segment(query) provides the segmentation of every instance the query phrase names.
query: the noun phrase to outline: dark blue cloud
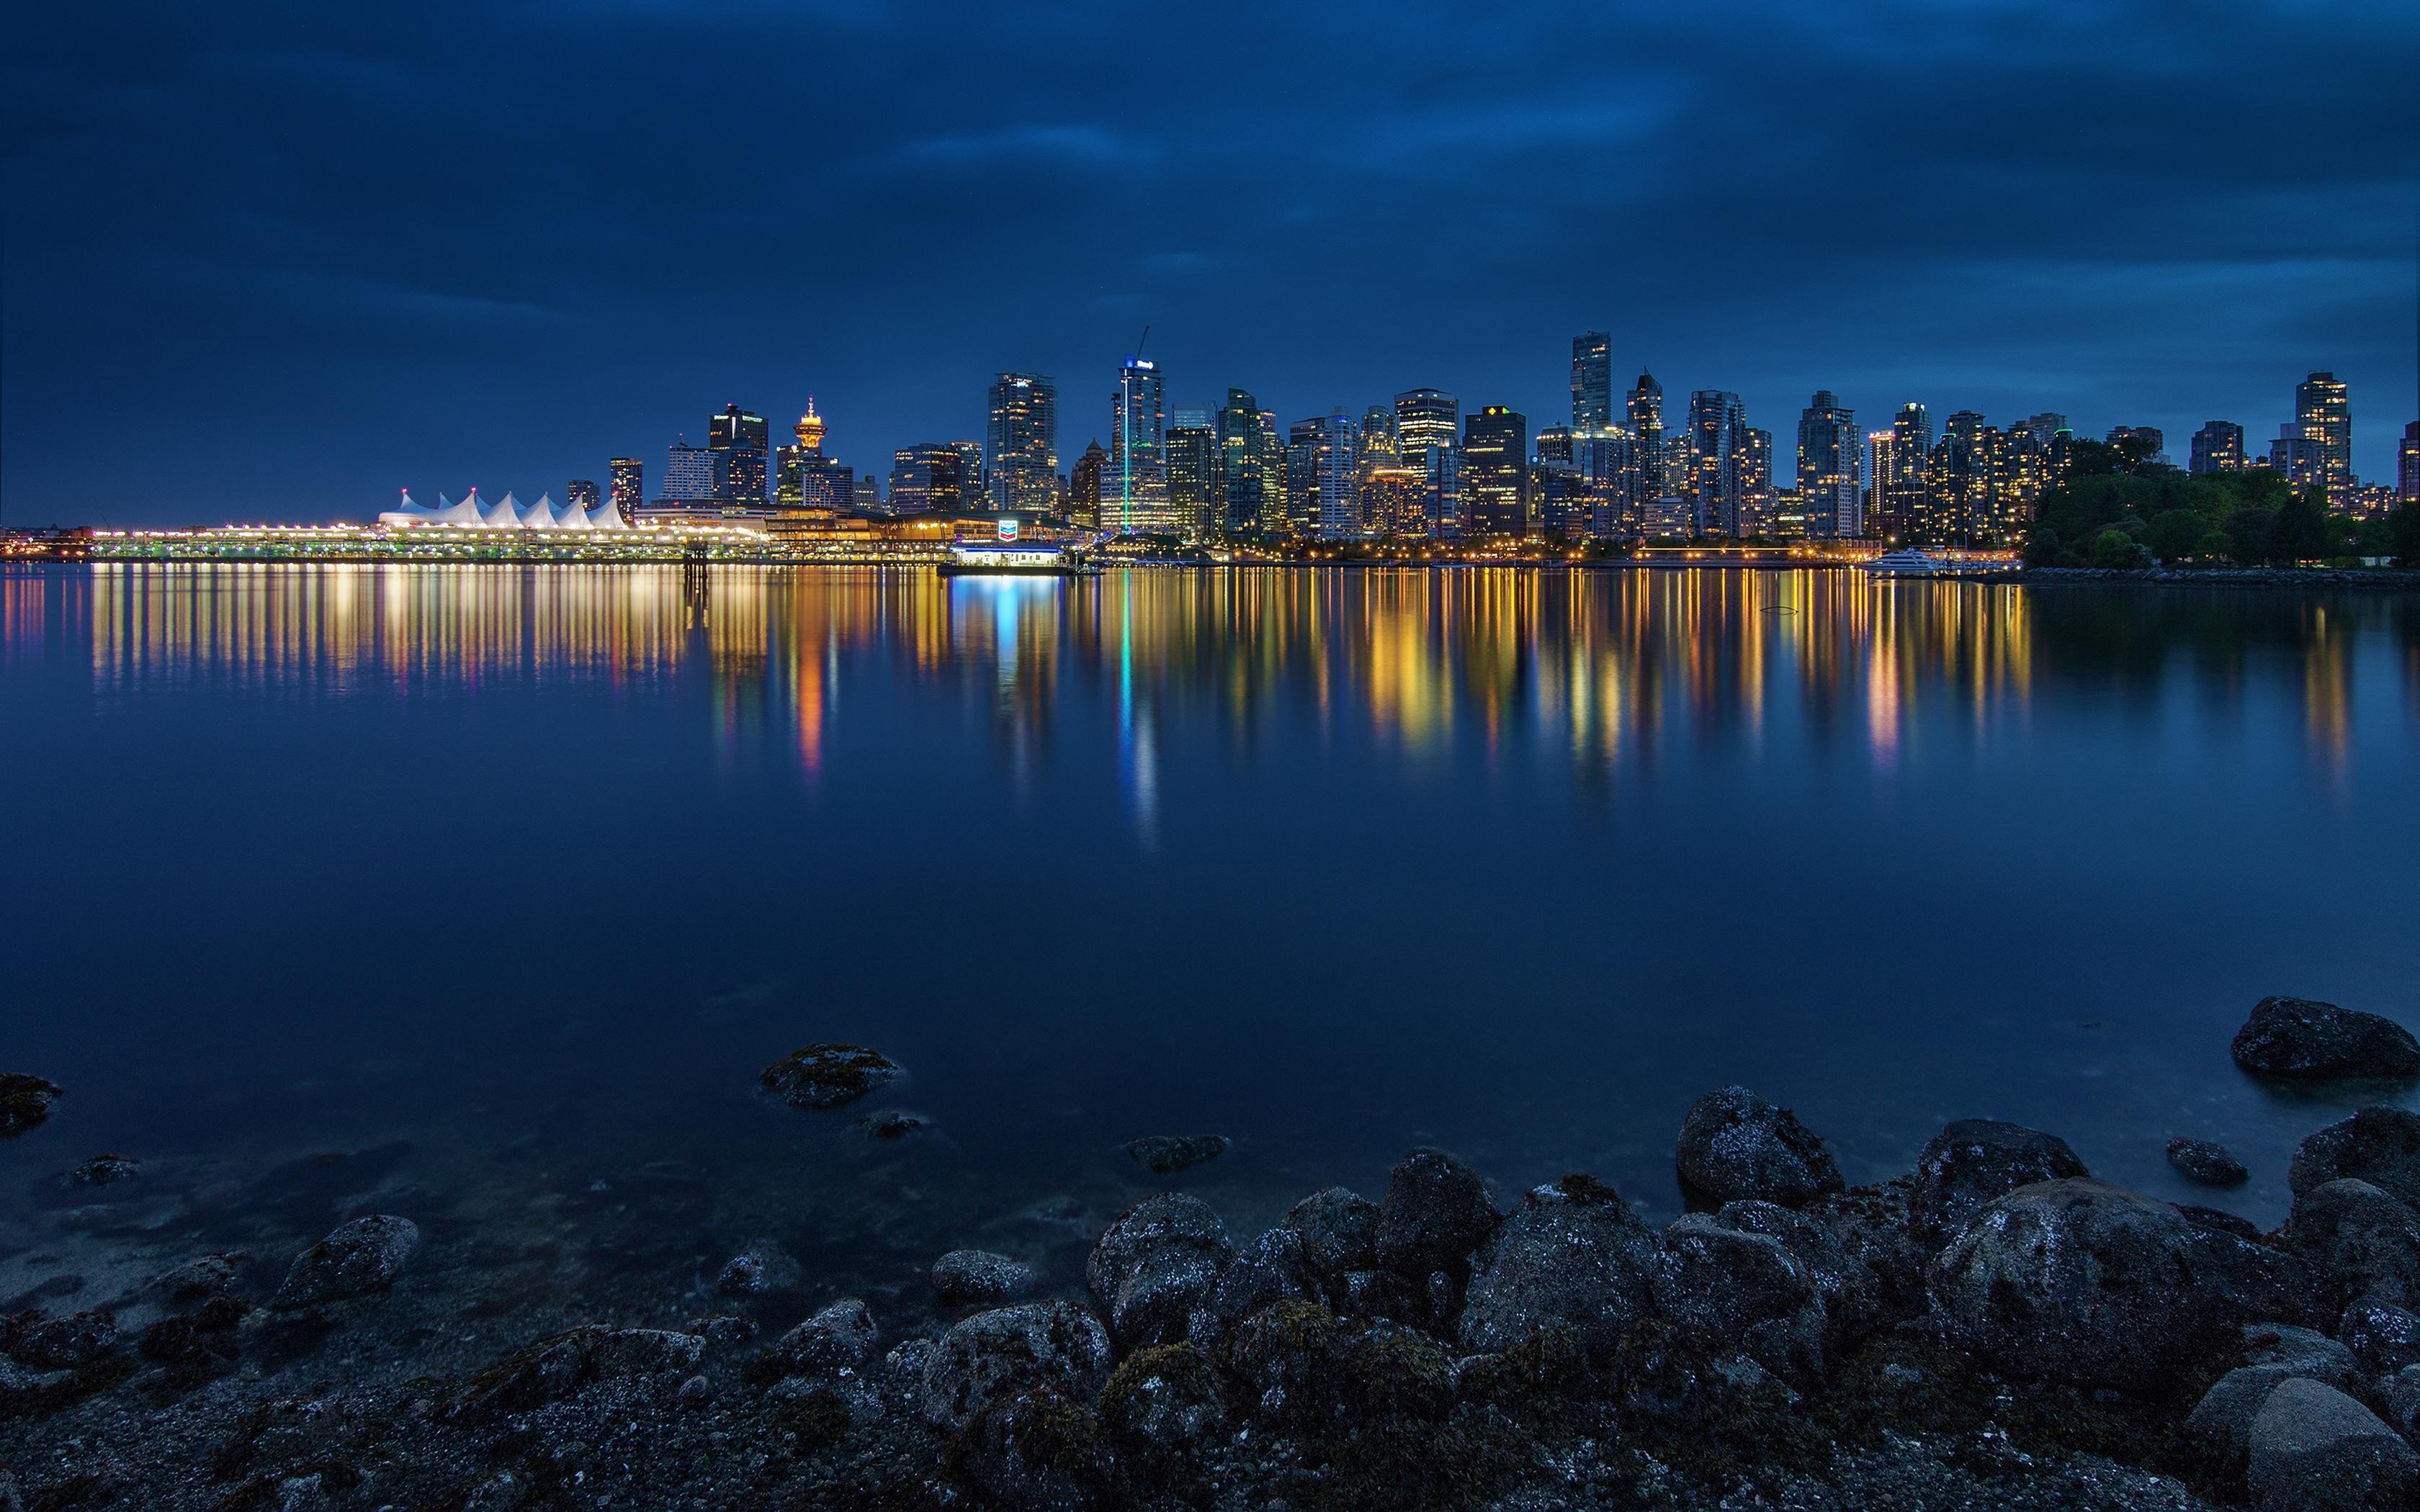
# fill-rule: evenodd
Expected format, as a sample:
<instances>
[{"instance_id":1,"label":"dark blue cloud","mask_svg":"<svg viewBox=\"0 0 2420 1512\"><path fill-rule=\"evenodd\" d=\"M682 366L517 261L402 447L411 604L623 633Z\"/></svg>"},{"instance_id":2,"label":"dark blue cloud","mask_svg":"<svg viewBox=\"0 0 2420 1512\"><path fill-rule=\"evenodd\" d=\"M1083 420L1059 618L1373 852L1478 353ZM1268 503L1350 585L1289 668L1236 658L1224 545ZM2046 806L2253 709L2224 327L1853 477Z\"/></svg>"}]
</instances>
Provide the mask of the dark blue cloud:
<instances>
[{"instance_id":1,"label":"dark blue cloud","mask_svg":"<svg viewBox=\"0 0 2420 1512\"><path fill-rule=\"evenodd\" d=\"M2007 417L2055 408L2092 429L2228 418L2271 436L2304 370L2332 367L2353 384L2358 470L2383 476L2414 395L2412 76L2420 72L2420 20L2403 5L1896 3L1857 7L1055 7L713 4L170 7L102 8L18 8L6 23L5 481L8 517L138 520L364 514L397 487L541 491L626 451L650 458L729 398L783 417L815 393L845 459L874 466L908 440L978 435L986 376L1015 366L1061 378L1065 455L1104 426L1112 367L1146 321L1179 403L1244 385L1286 415L1360 408L1419 382L1559 418L1569 334L1597 325L1675 391L1725 386L1785 439L1809 390L1831 386L1874 422L1906 397Z\"/></svg>"}]
</instances>

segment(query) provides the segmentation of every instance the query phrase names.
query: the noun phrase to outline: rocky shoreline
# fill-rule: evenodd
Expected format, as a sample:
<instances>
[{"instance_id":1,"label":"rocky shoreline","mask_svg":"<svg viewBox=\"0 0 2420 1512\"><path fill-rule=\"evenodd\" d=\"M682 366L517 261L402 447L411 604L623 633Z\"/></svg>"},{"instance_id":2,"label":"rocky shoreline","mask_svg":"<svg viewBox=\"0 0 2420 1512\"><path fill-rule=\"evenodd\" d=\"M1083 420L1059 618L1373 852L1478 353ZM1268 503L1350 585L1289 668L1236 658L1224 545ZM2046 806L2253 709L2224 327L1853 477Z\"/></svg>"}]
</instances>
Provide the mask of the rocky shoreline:
<instances>
[{"instance_id":1,"label":"rocky shoreline","mask_svg":"<svg viewBox=\"0 0 2420 1512\"><path fill-rule=\"evenodd\" d=\"M2420 592L2420 572L2387 568L2153 568L2029 567L2021 572L1994 575L1990 580L2052 585L2084 583L2129 583L2223 587L2273 587L2350 589Z\"/></svg>"},{"instance_id":2,"label":"rocky shoreline","mask_svg":"<svg viewBox=\"0 0 2420 1512\"><path fill-rule=\"evenodd\" d=\"M1211 1205L1182 1191L1149 1196L1093 1234L1078 1278L1036 1257L953 1249L916 1289L836 1295L769 1242L733 1254L675 1312L561 1325L437 1372L392 1341L446 1335L502 1306L422 1288L435 1237L396 1213L362 1214L289 1258L203 1253L105 1300L23 1295L0 1330L0 1510L105 1507L459 1512L549 1508L2381 1508L2420 1505L2420 1113L2367 1106L2304 1138L2292 1160L2292 1213L2273 1233L2216 1209L2169 1204L2099 1180L2055 1134L1988 1119L1953 1121L1893 1180L1850 1187L1822 1134L1745 1088L1710 1091L1683 1119L1673 1155L1691 1210L1657 1229L1605 1181L1577 1172L1504 1201L1468 1164L1436 1149L1407 1153L1374 1200L1338 1187L1308 1195L1262 1234L1233 1235ZM2233 1045L2247 1072L2282 1082L2400 1085L2420 1066L2420 1043L2388 1019L2276 997L2258 1006ZM869 1090L894 1079L838 1046L813 1046L775 1095L819 1117L851 1099L822 1093L827 1068ZM2206 1145L2181 1156L2224 1181L2232 1156Z\"/></svg>"}]
</instances>

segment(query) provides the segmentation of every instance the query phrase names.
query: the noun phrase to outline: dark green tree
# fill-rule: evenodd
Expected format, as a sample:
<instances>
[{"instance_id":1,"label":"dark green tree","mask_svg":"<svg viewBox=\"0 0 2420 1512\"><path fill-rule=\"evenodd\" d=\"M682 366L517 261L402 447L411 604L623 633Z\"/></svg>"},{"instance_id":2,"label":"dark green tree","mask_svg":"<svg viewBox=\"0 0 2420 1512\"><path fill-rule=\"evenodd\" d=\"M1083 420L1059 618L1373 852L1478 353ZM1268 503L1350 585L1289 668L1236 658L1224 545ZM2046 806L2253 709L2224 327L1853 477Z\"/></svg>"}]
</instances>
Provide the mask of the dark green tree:
<instances>
[{"instance_id":1,"label":"dark green tree","mask_svg":"<svg viewBox=\"0 0 2420 1512\"><path fill-rule=\"evenodd\" d=\"M2298 562L2320 558L2331 554L2331 521L2323 506L2308 492L2298 495L2277 510L2270 544L2270 560L2280 564L2290 565Z\"/></svg>"},{"instance_id":2,"label":"dark green tree","mask_svg":"<svg viewBox=\"0 0 2420 1512\"><path fill-rule=\"evenodd\" d=\"M2146 567L2152 564L2151 553L2126 532L2113 528L2102 531L2093 541L2092 564L2095 568L2124 569Z\"/></svg>"},{"instance_id":3,"label":"dark green tree","mask_svg":"<svg viewBox=\"0 0 2420 1512\"><path fill-rule=\"evenodd\" d=\"M2263 565L2269 561L2276 521L2275 511L2256 505L2236 509L2227 516L2223 528L2231 544L2227 554L2240 565Z\"/></svg>"},{"instance_id":4,"label":"dark green tree","mask_svg":"<svg viewBox=\"0 0 2420 1512\"><path fill-rule=\"evenodd\" d=\"M2196 510L2180 507L2170 509L2154 517L2140 535L2139 540L2164 563L2172 563L2196 554L2202 539L2209 530L2208 521Z\"/></svg>"}]
</instances>

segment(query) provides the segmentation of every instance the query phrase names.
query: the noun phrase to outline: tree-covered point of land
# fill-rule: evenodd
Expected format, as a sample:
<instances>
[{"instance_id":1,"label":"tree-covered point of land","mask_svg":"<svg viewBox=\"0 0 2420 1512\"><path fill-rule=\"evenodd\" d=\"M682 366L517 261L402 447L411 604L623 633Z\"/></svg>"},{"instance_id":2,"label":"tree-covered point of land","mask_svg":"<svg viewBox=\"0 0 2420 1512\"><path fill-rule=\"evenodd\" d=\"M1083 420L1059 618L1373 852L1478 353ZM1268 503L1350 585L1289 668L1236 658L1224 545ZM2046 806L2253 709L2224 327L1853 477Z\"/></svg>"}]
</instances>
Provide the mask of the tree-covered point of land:
<instances>
[{"instance_id":1,"label":"tree-covered point of land","mask_svg":"<svg viewBox=\"0 0 2420 1512\"><path fill-rule=\"evenodd\" d=\"M2273 565L2365 556L2396 557L2402 565L2420 565L2420 507L2408 501L2384 519L2362 521L2327 512L2315 490L2299 494L2271 469L2194 477L2117 446L2078 440L2066 478L2043 494L2026 538L2025 560L2033 565L2113 566L2188 563Z\"/></svg>"}]
</instances>

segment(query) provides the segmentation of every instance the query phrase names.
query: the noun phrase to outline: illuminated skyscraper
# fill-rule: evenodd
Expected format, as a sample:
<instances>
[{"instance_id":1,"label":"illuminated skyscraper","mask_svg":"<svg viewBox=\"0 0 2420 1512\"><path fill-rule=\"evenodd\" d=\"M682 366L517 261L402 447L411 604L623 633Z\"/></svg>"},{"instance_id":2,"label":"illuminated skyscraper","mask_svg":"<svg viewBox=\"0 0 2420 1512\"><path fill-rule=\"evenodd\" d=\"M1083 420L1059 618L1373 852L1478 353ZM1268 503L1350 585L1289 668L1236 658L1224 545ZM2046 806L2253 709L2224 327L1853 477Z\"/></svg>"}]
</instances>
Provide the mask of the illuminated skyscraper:
<instances>
[{"instance_id":1,"label":"illuminated skyscraper","mask_svg":"<svg viewBox=\"0 0 2420 1512\"><path fill-rule=\"evenodd\" d=\"M1165 437L1167 419L1163 378L1154 363L1136 356L1123 362L1113 400L1110 473L1104 481L1105 528L1171 534L1179 528L1169 502L1166 471Z\"/></svg>"},{"instance_id":2,"label":"illuminated skyscraper","mask_svg":"<svg viewBox=\"0 0 2420 1512\"><path fill-rule=\"evenodd\" d=\"M854 478L852 490L855 509L869 516L882 512L881 481L873 471Z\"/></svg>"},{"instance_id":3,"label":"illuminated skyscraper","mask_svg":"<svg viewBox=\"0 0 2420 1512\"><path fill-rule=\"evenodd\" d=\"M1840 405L1832 391L1817 391L1803 412L1798 430L1797 489L1812 535L1827 538L1854 538L1863 533L1862 493L1859 475L1863 438L1854 425L1854 411Z\"/></svg>"},{"instance_id":4,"label":"illuminated skyscraper","mask_svg":"<svg viewBox=\"0 0 2420 1512\"><path fill-rule=\"evenodd\" d=\"M1640 500L1655 500L1672 492L1665 469L1666 449L1662 409L1664 389L1649 373L1642 372L1627 397L1626 409L1639 471L1634 491Z\"/></svg>"},{"instance_id":5,"label":"illuminated skyscraper","mask_svg":"<svg viewBox=\"0 0 2420 1512\"><path fill-rule=\"evenodd\" d=\"M2242 425L2231 422L2211 420L2195 431L2191 440L2189 472L2195 477L2235 473L2243 471L2245 464Z\"/></svg>"},{"instance_id":6,"label":"illuminated skyscraper","mask_svg":"<svg viewBox=\"0 0 2420 1512\"><path fill-rule=\"evenodd\" d=\"M1168 479L1171 505L1183 532L1190 539L1204 539L1219 534L1223 515L1223 496L1219 486L1221 455L1213 411L1205 408L1179 407L1172 411L1172 421L1167 434Z\"/></svg>"},{"instance_id":7,"label":"illuminated skyscraper","mask_svg":"<svg viewBox=\"0 0 2420 1512\"><path fill-rule=\"evenodd\" d=\"M1341 407L1315 424L1315 451L1312 475L1313 498L1305 507L1308 522L1321 539L1335 541L1354 538L1360 533L1361 514L1357 469L1357 440L1355 423Z\"/></svg>"},{"instance_id":8,"label":"illuminated skyscraper","mask_svg":"<svg viewBox=\"0 0 2420 1512\"><path fill-rule=\"evenodd\" d=\"M610 501L626 524L635 523L637 509L644 502L644 466L640 458L617 457L609 460Z\"/></svg>"},{"instance_id":9,"label":"illuminated skyscraper","mask_svg":"<svg viewBox=\"0 0 2420 1512\"><path fill-rule=\"evenodd\" d=\"M710 447L694 447L678 440L669 448L662 492L656 501L677 504L709 503L728 498L726 483L729 453Z\"/></svg>"},{"instance_id":10,"label":"illuminated skyscraper","mask_svg":"<svg viewBox=\"0 0 2420 1512\"><path fill-rule=\"evenodd\" d=\"M1737 536L1742 534L1740 515L1742 497L1740 469L1745 447L1744 405L1738 394L1726 391L1697 391L1692 393L1687 417L1689 471L1685 492L1692 501L1695 532Z\"/></svg>"},{"instance_id":11,"label":"illuminated skyscraper","mask_svg":"<svg viewBox=\"0 0 2420 1512\"><path fill-rule=\"evenodd\" d=\"M598 485L592 479L572 479L566 484L566 500L567 504L583 512L593 511L597 508L599 498Z\"/></svg>"},{"instance_id":12,"label":"illuminated skyscraper","mask_svg":"<svg viewBox=\"0 0 2420 1512\"><path fill-rule=\"evenodd\" d=\"M1280 437L1275 411L1261 409L1257 416L1257 445L1262 481L1261 528L1274 534L1290 533L1294 517L1291 507L1285 464L1285 442Z\"/></svg>"},{"instance_id":13,"label":"illuminated skyscraper","mask_svg":"<svg viewBox=\"0 0 2420 1512\"><path fill-rule=\"evenodd\" d=\"M1528 435L1526 416L1504 406L1488 406L1466 419L1462 445L1465 486L1470 501L1470 530L1485 535L1527 536L1531 527L1528 482Z\"/></svg>"},{"instance_id":14,"label":"illuminated skyscraper","mask_svg":"<svg viewBox=\"0 0 2420 1512\"><path fill-rule=\"evenodd\" d=\"M1867 533L1890 541L1901 540L1906 533L1904 526L1891 511L1889 497L1890 482L1896 475L1894 432L1885 430L1867 433Z\"/></svg>"},{"instance_id":15,"label":"illuminated skyscraper","mask_svg":"<svg viewBox=\"0 0 2420 1512\"><path fill-rule=\"evenodd\" d=\"M2351 424L2347 385L2335 378L2333 372L2313 372L2295 389L2295 417L2304 439L2319 447L2320 485L2326 489L2328 506L2340 509L2350 505L2352 485L2350 459Z\"/></svg>"},{"instance_id":16,"label":"illuminated skyscraper","mask_svg":"<svg viewBox=\"0 0 2420 1512\"><path fill-rule=\"evenodd\" d=\"M999 373L989 389L984 471L985 494L991 510L1005 512L1046 513L1055 505L1058 485L1056 389L1053 378L1039 374Z\"/></svg>"},{"instance_id":17,"label":"illuminated skyscraper","mask_svg":"<svg viewBox=\"0 0 2420 1512\"><path fill-rule=\"evenodd\" d=\"M1425 456L1430 448L1456 446L1459 439L1460 418L1457 398L1452 394L1427 387L1398 393L1393 403L1396 425L1404 458L1408 462Z\"/></svg>"},{"instance_id":18,"label":"illuminated skyscraper","mask_svg":"<svg viewBox=\"0 0 2420 1512\"><path fill-rule=\"evenodd\" d=\"M2407 423L2398 449L2397 497L2404 501L2420 501L2420 421Z\"/></svg>"},{"instance_id":19,"label":"illuminated skyscraper","mask_svg":"<svg viewBox=\"0 0 2420 1512\"><path fill-rule=\"evenodd\" d=\"M1744 430L1745 444L1740 470L1740 534L1750 535L1768 532L1772 521L1775 495L1773 470L1773 435L1768 429L1750 426Z\"/></svg>"},{"instance_id":20,"label":"illuminated skyscraper","mask_svg":"<svg viewBox=\"0 0 2420 1512\"><path fill-rule=\"evenodd\" d=\"M1614 424L1609 335L1603 332L1587 332L1574 338L1570 387L1574 428L1605 428Z\"/></svg>"},{"instance_id":21,"label":"illuminated skyscraper","mask_svg":"<svg viewBox=\"0 0 2420 1512\"><path fill-rule=\"evenodd\" d=\"M2330 459L2324 438L2312 434L2312 427L2298 421L2281 424L2279 438L2273 443L2269 462L2298 493L2313 489L2326 490Z\"/></svg>"},{"instance_id":22,"label":"illuminated skyscraper","mask_svg":"<svg viewBox=\"0 0 2420 1512\"><path fill-rule=\"evenodd\" d=\"M1220 479L1224 503L1225 528L1229 532L1251 532L1263 528L1262 515L1267 490L1263 460L1261 410L1254 396L1247 391L1231 388L1217 416Z\"/></svg>"},{"instance_id":23,"label":"illuminated skyscraper","mask_svg":"<svg viewBox=\"0 0 2420 1512\"><path fill-rule=\"evenodd\" d=\"M904 516L936 511L954 512L967 507L966 455L956 444L926 441L895 450L889 488L891 514Z\"/></svg>"},{"instance_id":24,"label":"illuminated skyscraper","mask_svg":"<svg viewBox=\"0 0 2420 1512\"><path fill-rule=\"evenodd\" d=\"M1892 473L1886 478L1878 476L1874 483L1886 501L1878 528L1882 533L1902 539L1917 538L1917 533L1939 524L1938 512L1928 501L1935 431L1927 407L1911 401L1902 406L1893 419ZM1947 539L1928 534L1920 538L1931 540Z\"/></svg>"},{"instance_id":25,"label":"illuminated skyscraper","mask_svg":"<svg viewBox=\"0 0 2420 1512\"><path fill-rule=\"evenodd\" d=\"M727 502L761 508L768 499L768 434L765 419L730 403L723 411L709 418L709 449L724 454L719 498Z\"/></svg>"},{"instance_id":26,"label":"illuminated skyscraper","mask_svg":"<svg viewBox=\"0 0 2420 1512\"><path fill-rule=\"evenodd\" d=\"M1066 512L1075 523L1092 529L1102 528L1104 477L1109 466L1109 453L1094 440L1090 441L1071 470Z\"/></svg>"}]
</instances>

